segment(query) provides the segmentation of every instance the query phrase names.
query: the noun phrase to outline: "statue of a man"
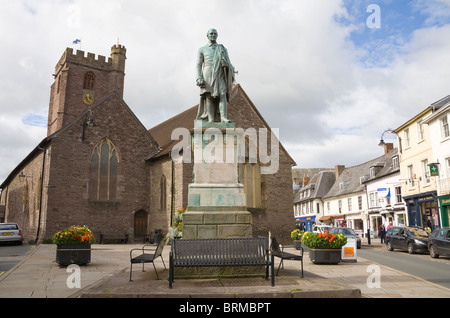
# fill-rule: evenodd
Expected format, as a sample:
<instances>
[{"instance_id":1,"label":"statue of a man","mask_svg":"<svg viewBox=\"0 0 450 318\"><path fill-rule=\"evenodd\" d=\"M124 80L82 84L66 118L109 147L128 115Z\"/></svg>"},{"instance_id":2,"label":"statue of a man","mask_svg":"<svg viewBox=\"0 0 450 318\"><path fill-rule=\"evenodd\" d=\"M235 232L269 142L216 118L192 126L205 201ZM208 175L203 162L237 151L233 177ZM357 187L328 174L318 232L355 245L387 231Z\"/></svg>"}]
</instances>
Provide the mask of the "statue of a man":
<instances>
[{"instance_id":1,"label":"statue of a man","mask_svg":"<svg viewBox=\"0 0 450 318\"><path fill-rule=\"evenodd\" d=\"M221 122L229 123L230 121L227 117L227 107L234 80L234 69L230 61L227 50L223 45L216 42L218 35L216 29L211 29L206 33L209 43L199 49L197 60L197 78L196 83L200 88L200 102L197 116L197 120L207 118L209 122L213 122L216 109L217 100Z\"/></svg>"}]
</instances>

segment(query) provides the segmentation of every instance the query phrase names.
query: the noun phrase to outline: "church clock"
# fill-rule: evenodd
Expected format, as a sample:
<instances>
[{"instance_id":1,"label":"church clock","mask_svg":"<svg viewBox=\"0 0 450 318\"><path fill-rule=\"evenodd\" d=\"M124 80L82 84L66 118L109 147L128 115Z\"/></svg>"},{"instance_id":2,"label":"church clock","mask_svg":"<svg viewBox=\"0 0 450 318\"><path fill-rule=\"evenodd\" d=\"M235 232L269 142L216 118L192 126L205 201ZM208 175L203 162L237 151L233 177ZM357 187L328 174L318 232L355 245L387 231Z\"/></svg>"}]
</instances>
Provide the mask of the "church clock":
<instances>
[{"instance_id":1,"label":"church clock","mask_svg":"<svg viewBox=\"0 0 450 318\"><path fill-rule=\"evenodd\" d=\"M88 94L84 94L82 99L85 104L87 105L91 105L94 101L94 96L92 94L86 93Z\"/></svg>"}]
</instances>

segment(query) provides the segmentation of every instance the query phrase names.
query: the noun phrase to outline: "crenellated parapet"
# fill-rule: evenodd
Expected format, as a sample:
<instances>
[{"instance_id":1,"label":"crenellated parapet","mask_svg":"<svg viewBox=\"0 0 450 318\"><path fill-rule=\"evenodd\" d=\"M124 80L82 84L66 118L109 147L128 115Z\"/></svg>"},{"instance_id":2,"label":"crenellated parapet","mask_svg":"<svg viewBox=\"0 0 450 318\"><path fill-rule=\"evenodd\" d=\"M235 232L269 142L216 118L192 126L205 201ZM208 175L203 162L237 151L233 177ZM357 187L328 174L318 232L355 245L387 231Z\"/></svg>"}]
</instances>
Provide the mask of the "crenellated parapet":
<instances>
[{"instance_id":1,"label":"crenellated parapet","mask_svg":"<svg viewBox=\"0 0 450 318\"><path fill-rule=\"evenodd\" d=\"M82 51L84 50L78 50L74 53L73 48L67 48L56 65L55 68L55 76L64 68L66 63L71 63L84 66L91 68L102 70L111 71L119 71L124 72L124 63L117 63L114 59L121 60L125 60L126 48L122 45L114 45L111 49L111 57L108 58L102 55L97 55L93 53ZM123 58L120 57L123 55Z\"/></svg>"}]
</instances>

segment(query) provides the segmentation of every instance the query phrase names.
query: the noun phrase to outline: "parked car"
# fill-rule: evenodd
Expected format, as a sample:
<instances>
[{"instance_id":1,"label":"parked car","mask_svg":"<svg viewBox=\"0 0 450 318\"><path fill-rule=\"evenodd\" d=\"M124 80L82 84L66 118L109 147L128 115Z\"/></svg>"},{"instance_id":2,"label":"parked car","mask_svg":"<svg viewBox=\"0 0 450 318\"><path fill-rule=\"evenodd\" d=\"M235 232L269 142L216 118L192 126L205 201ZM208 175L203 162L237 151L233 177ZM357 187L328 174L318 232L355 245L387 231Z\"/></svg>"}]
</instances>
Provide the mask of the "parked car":
<instances>
[{"instance_id":1,"label":"parked car","mask_svg":"<svg viewBox=\"0 0 450 318\"><path fill-rule=\"evenodd\" d=\"M22 231L16 223L0 223L0 242L15 242L21 245L23 241Z\"/></svg>"},{"instance_id":2,"label":"parked car","mask_svg":"<svg viewBox=\"0 0 450 318\"><path fill-rule=\"evenodd\" d=\"M437 258L442 255L450 256L450 228L440 228L434 230L430 235L428 242L428 249L432 258Z\"/></svg>"},{"instance_id":3,"label":"parked car","mask_svg":"<svg viewBox=\"0 0 450 318\"><path fill-rule=\"evenodd\" d=\"M386 243L387 250L392 251L395 249L406 250L411 254L417 252L423 252L428 253L428 241L429 235L427 231L418 227L414 227L408 226L406 227L394 227L390 228L386 235L385 245Z\"/></svg>"},{"instance_id":4,"label":"parked car","mask_svg":"<svg viewBox=\"0 0 450 318\"><path fill-rule=\"evenodd\" d=\"M313 229L313 233L323 232L324 230L328 230L328 232L331 228L331 227L327 225L322 224L320 225L314 225Z\"/></svg>"},{"instance_id":5,"label":"parked car","mask_svg":"<svg viewBox=\"0 0 450 318\"><path fill-rule=\"evenodd\" d=\"M342 234L348 238L348 237L352 237L356 239L357 243L357 249L360 249L361 247L361 238L356 234L352 228L342 227L334 227L329 230L331 234L332 233L337 234Z\"/></svg>"}]
</instances>

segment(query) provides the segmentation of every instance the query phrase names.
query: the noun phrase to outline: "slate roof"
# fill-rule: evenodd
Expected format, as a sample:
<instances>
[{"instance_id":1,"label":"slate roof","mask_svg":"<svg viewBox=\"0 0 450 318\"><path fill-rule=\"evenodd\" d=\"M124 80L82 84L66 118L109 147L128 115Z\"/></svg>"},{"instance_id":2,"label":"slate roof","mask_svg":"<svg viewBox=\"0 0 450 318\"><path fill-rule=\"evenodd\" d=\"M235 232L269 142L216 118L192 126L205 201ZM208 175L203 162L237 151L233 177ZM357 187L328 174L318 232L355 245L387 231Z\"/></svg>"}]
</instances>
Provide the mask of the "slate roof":
<instances>
[{"instance_id":1,"label":"slate roof","mask_svg":"<svg viewBox=\"0 0 450 318\"><path fill-rule=\"evenodd\" d=\"M321 171L317 173L313 176L308 184L297 191L294 197L294 203L310 200L317 198L321 198L326 195L335 182L335 172L326 170L325 171ZM300 198L300 194L303 190L311 190L309 197Z\"/></svg>"},{"instance_id":2,"label":"slate roof","mask_svg":"<svg viewBox=\"0 0 450 318\"><path fill-rule=\"evenodd\" d=\"M392 158L398 154L398 149L396 148L386 154L356 166L345 168L327 194L323 198L328 198L341 196L365 191L365 185L364 183L372 181L379 178L399 171L399 168L393 170L392 163ZM373 179L369 177L370 168L379 164L384 162L384 167L380 169ZM363 181L360 177L364 177Z\"/></svg>"}]
</instances>

